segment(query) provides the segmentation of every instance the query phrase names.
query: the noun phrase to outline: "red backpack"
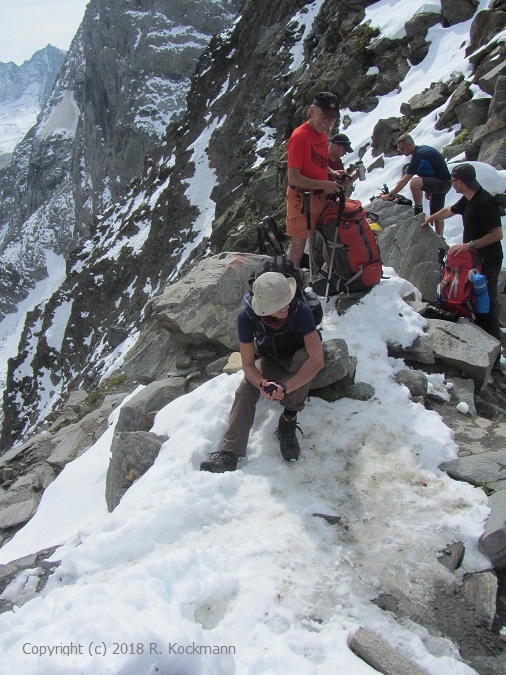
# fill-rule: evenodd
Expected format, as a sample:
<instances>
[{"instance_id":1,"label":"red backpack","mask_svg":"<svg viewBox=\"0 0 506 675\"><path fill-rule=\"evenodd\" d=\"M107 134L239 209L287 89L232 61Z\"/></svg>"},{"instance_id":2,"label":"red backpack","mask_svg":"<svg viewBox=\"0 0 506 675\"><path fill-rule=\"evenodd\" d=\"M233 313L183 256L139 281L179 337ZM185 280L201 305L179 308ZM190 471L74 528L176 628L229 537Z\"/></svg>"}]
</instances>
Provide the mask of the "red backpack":
<instances>
[{"instance_id":1,"label":"red backpack","mask_svg":"<svg viewBox=\"0 0 506 675\"><path fill-rule=\"evenodd\" d=\"M460 316L475 320L475 294L472 279L474 272L481 273L481 261L475 250L461 251L457 253L447 253L444 265L443 277L440 285L441 309L458 314Z\"/></svg>"},{"instance_id":2,"label":"red backpack","mask_svg":"<svg viewBox=\"0 0 506 675\"><path fill-rule=\"evenodd\" d=\"M322 212L321 219L320 231L324 239L328 254L331 258L335 240L335 249L332 274L330 284L330 289L333 293L350 292L366 292L379 282L382 276L382 264L377 239L367 220L365 211L358 200L346 199L339 219L339 201L329 203Z\"/></svg>"}]
</instances>

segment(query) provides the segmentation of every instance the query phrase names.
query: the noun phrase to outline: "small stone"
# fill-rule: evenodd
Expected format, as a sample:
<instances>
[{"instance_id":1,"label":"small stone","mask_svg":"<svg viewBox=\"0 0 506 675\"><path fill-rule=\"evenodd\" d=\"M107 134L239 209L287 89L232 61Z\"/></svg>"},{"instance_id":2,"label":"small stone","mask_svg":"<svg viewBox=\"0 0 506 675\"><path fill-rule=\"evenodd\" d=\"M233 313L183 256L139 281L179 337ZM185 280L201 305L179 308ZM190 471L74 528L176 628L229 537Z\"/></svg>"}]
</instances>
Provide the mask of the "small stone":
<instances>
[{"instance_id":1,"label":"small stone","mask_svg":"<svg viewBox=\"0 0 506 675\"><path fill-rule=\"evenodd\" d=\"M198 360L202 360L212 358L216 356L216 352L215 352L208 350L201 350L200 351L196 351L193 355L194 359Z\"/></svg>"}]
</instances>

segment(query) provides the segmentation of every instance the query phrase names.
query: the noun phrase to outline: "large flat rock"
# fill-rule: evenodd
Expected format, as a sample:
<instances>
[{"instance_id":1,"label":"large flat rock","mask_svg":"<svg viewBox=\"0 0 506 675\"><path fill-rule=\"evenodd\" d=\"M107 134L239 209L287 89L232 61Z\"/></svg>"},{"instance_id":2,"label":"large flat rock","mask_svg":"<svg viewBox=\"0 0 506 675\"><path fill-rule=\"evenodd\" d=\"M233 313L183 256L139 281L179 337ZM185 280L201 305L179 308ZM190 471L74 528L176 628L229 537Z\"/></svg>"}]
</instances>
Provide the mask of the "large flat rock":
<instances>
[{"instance_id":1,"label":"large flat rock","mask_svg":"<svg viewBox=\"0 0 506 675\"><path fill-rule=\"evenodd\" d=\"M479 388L486 386L495 361L500 351L500 342L475 325L467 321L454 323L437 319L428 319L428 334L431 342L435 357L448 364L457 368L473 378Z\"/></svg>"},{"instance_id":2,"label":"large flat rock","mask_svg":"<svg viewBox=\"0 0 506 675\"><path fill-rule=\"evenodd\" d=\"M506 449L497 449L499 450L460 458L440 464L440 468L446 471L449 476L457 480L466 481L475 485L481 485L485 484L490 488L496 490L506 489Z\"/></svg>"},{"instance_id":3,"label":"large flat rock","mask_svg":"<svg viewBox=\"0 0 506 675\"><path fill-rule=\"evenodd\" d=\"M237 314L240 308L243 295L249 292L249 280L252 274L257 271L268 257L250 254L234 253L222 253L201 261L191 272L178 282L169 285L161 296L153 301L152 307L154 315L165 328L175 334L184 336L190 341L204 341L217 342L232 350L237 350L239 346L236 326Z\"/></svg>"}]
</instances>

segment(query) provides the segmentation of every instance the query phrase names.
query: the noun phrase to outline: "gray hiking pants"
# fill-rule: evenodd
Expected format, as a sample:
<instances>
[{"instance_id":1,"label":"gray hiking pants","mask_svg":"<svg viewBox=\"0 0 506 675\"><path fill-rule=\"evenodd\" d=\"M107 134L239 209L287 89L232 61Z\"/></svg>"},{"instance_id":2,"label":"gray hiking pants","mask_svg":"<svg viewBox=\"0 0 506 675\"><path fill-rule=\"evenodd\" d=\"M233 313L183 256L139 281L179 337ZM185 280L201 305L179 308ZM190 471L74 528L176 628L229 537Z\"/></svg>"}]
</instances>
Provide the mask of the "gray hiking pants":
<instances>
[{"instance_id":1,"label":"gray hiking pants","mask_svg":"<svg viewBox=\"0 0 506 675\"><path fill-rule=\"evenodd\" d=\"M244 377L236 391L229 418L229 426L225 434L223 443L222 450L231 452L241 457L245 456L250 431L253 425L256 407L260 394L259 390ZM292 358L277 363L266 357L262 357L255 362L257 366L263 375L265 379L279 383L284 383L299 370L302 365L308 358L306 350L302 348L297 351ZM310 386L310 381L298 389L288 394L280 403L283 408L292 412L300 412L304 407Z\"/></svg>"}]
</instances>

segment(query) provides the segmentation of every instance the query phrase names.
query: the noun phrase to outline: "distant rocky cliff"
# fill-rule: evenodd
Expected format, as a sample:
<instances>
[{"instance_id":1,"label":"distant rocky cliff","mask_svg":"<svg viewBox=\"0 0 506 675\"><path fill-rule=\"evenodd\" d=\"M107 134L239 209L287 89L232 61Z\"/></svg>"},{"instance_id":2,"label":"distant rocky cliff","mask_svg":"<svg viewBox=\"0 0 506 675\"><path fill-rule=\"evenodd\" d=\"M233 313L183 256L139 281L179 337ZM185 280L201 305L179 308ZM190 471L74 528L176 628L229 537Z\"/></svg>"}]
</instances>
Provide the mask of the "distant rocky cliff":
<instances>
[{"instance_id":1,"label":"distant rocky cliff","mask_svg":"<svg viewBox=\"0 0 506 675\"><path fill-rule=\"evenodd\" d=\"M51 96L36 125L17 147L11 164L0 177L0 220L3 230L0 246L0 263L5 271L0 284L0 317L15 310L17 303L27 295L37 281L47 276L46 249L67 258L70 252L85 241L98 215L117 200L132 179L142 174L146 152L161 143L167 124L182 115L195 63L212 35L230 23L239 4L237 0L210 1L150 0L143 2L90 0L80 29L72 43Z\"/></svg>"},{"instance_id":2,"label":"distant rocky cliff","mask_svg":"<svg viewBox=\"0 0 506 675\"><path fill-rule=\"evenodd\" d=\"M363 21L369 0L302 2L251 0L245 2L240 18L231 27L212 38L197 64L183 118L170 123L161 146L148 149L147 132L124 133L133 124L125 101L120 101L113 83L128 82L132 74L126 61L137 58L129 32L116 32L98 0L89 4L87 16L71 50L84 54L94 36L98 42L110 35L113 43L104 43L97 58L68 60L53 96L54 104L30 141L34 145L58 104L68 111L76 100L80 112L72 147L82 147L70 160L33 173L62 186L58 215L67 213L63 181L72 178L71 210L81 218L68 221L76 240L67 265L67 276L58 293L28 316L17 356L10 361L4 403L3 447L7 447L40 426L41 420L51 417L68 391L84 388L90 391L122 364L123 352L136 342L152 299L170 282L204 256L226 250L255 251L257 221L268 212L283 221L286 180L286 140L293 128L302 122L314 92L333 89L340 97L343 110L370 113L384 96L396 90L410 68L423 61L430 46L427 37L430 25L451 26L470 19L476 11L476 0L442 0L440 13L431 5L408 21L405 38L388 39ZM472 72L445 83L448 109L437 122L453 129L463 152L499 164L504 143L504 125L499 111L504 110L504 43L497 39L506 15L505 0L496 0L475 18L471 32ZM379 168L398 137L435 109L432 87L421 78L420 89L429 105L419 108L412 99L404 112L395 109L374 153ZM455 103L459 86L466 91L462 103L487 99L485 117L465 116ZM66 138L51 136L52 150L44 161L69 153ZM68 92L71 66L79 83L64 104L64 91ZM12 176L11 202L22 184L22 172ZM151 35L150 28L136 23L135 36ZM38 216L22 199L18 210L32 213L31 224ZM29 189L31 208L40 202L37 190ZM10 293L20 271L14 266L9 284ZM112 56L122 35L125 51ZM496 102L479 83L486 80ZM76 241L87 235L87 242L79 248ZM340 128L346 129L347 119L344 113ZM58 341L50 336L61 330Z\"/></svg>"}]
</instances>

